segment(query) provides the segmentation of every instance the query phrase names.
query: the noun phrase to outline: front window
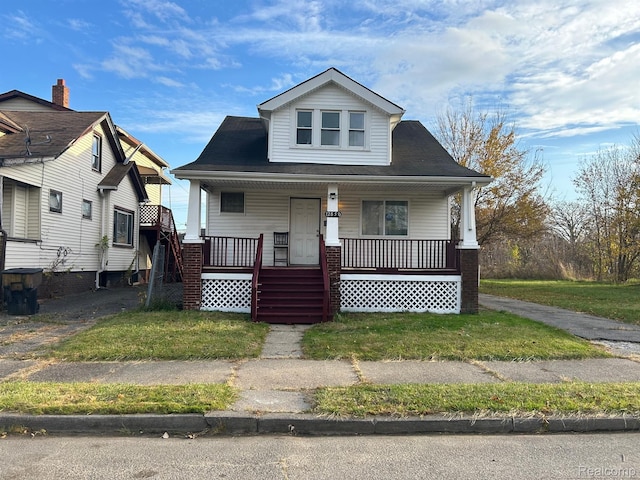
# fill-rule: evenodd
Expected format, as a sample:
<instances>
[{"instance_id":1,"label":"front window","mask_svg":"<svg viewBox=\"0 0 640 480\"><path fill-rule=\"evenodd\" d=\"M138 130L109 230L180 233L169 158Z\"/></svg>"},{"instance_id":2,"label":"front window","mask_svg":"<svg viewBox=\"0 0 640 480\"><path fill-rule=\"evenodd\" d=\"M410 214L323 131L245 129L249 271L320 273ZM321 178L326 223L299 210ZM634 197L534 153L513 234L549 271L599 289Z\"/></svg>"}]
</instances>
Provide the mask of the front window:
<instances>
[{"instance_id":1,"label":"front window","mask_svg":"<svg viewBox=\"0 0 640 480\"><path fill-rule=\"evenodd\" d=\"M362 204L362 235L371 236L408 236L408 201L383 201L365 200Z\"/></svg>"},{"instance_id":2,"label":"front window","mask_svg":"<svg viewBox=\"0 0 640 480\"><path fill-rule=\"evenodd\" d=\"M312 111L297 111L297 126L296 143L299 145L312 145Z\"/></svg>"},{"instance_id":3,"label":"front window","mask_svg":"<svg viewBox=\"0 0 640 480\"><path fill-rule=\"evenodd\" d=\"M221 192L220 197L220 213L244 213L245 207L244 192Z\"/></svg>"},{"instance_id":4,"label":"front window","mask_svg":"<svg viewBox=\"0 0 640 480\"><path fill-rule=\"evenodd\" d=\"M120 209L114 209L114 218L113 241L114 245L133 246L133 212Z\"/></svg>"},{"instance_id":5,"label":"front window","mask_svg":"<svg viewBox=\"0 0 640 480\"><path fill-rule=\"evenodd\" d=\"M94 135L92 145L92 169L97 171L101 171L101 137L98 135Z\"/></svg>"},{"instance_id":6,"label":"front window","mask_svg":"<svg viewBox=\"0 0 640 480\"><path fill-rule=\"evenodd\" d=\"M322 112L321 146L340 146L340 112Z\"/></svg>"}]
</instances>

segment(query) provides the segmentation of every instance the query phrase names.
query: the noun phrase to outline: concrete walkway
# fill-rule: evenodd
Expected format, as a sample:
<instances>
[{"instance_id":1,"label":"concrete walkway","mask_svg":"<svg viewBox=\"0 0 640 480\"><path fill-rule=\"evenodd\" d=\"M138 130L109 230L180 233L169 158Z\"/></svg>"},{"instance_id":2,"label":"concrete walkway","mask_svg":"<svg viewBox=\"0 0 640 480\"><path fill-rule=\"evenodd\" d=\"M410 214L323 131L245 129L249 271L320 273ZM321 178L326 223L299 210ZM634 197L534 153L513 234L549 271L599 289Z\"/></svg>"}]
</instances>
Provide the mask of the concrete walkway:
<instances>
[{"instance_id":1,"label":"concrete walkway","mask_svg":"<svg viewBox=\"0 0 640 480\"><path fill-rule=\"evenodd\" d=\"M146 431L175 430L191 430L204 421L203 430L215 427L229 433L291 432L310 433L400 433L444 431L487 432L502 431L534 431L549 429L548 419L483 419L458 417L409 419L325 419L309 413L312 409L311 395L315 389L325 386L347 386L365 383L380 384L413 383L425 384L464 383L496 384L501 382L554 383L572 381L599 382L640 382L640 357L633 350L620 349L618 358L582 360L507 362L501 361L444 362L434 361L394 361L376 362L341 360L304 360L300 343L307 326L272 325L260 358L242 361L203 361L50 363L35 359L22 360L0 355L0 381L21 379L33 382L82 382L152 384L228 383L240 389L240 398L229 410L186 419L186 423L174 424L176 416L156 416L150 415L118 417L121 425ZM626 324L508 299L482 295L480 301L487 308L508 311L562 328L582 337L600 341L626 342L637 347L640 340L640 329ZM111 429L116 422L113 418L96 416L90 418L45 416L37 417L0 414L0 425L22 421L53 431L80 431L84 433ZM640 429L640 419L632 417L609 419L562 419L554 431L630 430Z\"/></svg>"}]
</instances>

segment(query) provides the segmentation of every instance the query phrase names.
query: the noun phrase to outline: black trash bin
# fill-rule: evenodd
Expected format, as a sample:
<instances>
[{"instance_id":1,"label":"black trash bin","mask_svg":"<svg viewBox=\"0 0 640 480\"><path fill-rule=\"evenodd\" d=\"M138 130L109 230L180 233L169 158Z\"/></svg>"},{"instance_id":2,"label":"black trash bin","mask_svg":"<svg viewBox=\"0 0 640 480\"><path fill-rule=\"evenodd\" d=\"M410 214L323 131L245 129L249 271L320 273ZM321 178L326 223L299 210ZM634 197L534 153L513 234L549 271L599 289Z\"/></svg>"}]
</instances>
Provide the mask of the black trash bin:
<instances>
[{"instance_id":1,"label":"black trash bin","mask_svg":"<svg viewBox=\"0 0 640 480\"><path fill-rule=\"evenodd\" d=\"M37 301L38 287L42 281L43 268L15 268L2 271L2 282L4 299L4 303L8 313L14 315L27 315L36 314L39 309L39 305Z\"/></svg>"}]
</instances>

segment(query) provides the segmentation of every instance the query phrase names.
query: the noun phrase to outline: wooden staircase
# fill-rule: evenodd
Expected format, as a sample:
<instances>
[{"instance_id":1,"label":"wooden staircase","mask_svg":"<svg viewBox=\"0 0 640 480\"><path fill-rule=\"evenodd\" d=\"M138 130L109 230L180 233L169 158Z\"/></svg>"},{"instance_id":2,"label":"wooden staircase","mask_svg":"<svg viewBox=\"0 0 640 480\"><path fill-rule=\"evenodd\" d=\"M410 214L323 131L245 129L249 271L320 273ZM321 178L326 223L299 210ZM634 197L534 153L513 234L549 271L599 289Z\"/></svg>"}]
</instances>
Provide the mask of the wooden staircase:
<instances>
[{"instance_id":1,"label":"wooden staircase","mask_svg":"<svg viewBox=\"0 0 640 480\"><path fill-rule=\"evenodd\" d=\"M171 210L165 207L158 205L145 205L141 207L141 213L140 232L145 236L152 251L157 242L165 246L164 276L165 282L181 282L183 274L182 252L178 234Z\"/></svg>"},{"instance_id":2,"label":"wooden staircase","mask_svg":"<svg viewBox=\"0 0 640 480\"><path fill-rule=\"evenodd\" d=\"M257 309L255 321L277 324L311 324L326 321L326 313L323 273L320 268L260 268L257 292Z\"/></svg>"}]
</instances>

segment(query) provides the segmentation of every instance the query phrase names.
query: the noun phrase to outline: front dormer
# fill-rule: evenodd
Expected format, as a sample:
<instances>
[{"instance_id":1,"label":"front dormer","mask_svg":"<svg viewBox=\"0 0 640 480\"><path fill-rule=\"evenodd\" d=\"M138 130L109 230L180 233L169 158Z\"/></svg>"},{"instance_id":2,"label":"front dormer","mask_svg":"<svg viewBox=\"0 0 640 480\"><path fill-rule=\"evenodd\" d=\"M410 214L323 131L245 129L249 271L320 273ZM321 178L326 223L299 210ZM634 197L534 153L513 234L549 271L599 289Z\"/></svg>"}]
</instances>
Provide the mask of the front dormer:
<instances>
[{"instance_id":1,"label":"front dormer","mask_svg":"<svg viewBox=\"0 0 640 480\"><path fill-rule=\"evenodd\" d=\"M268 132L268 162L332 164L339 165L391 165L391 133L405 112L402 108L387 100L333 68L322 73L259 105L258 110Z\"/></svg>"}]
</instances>

